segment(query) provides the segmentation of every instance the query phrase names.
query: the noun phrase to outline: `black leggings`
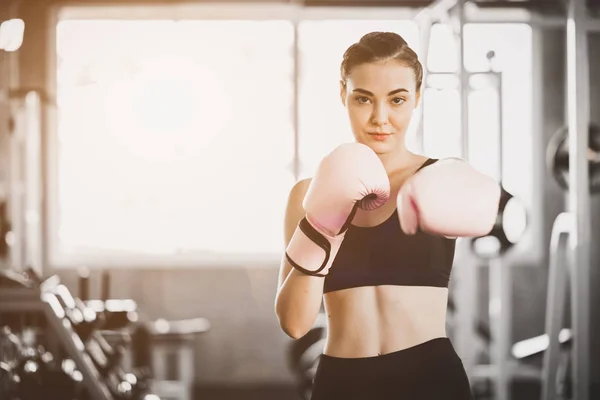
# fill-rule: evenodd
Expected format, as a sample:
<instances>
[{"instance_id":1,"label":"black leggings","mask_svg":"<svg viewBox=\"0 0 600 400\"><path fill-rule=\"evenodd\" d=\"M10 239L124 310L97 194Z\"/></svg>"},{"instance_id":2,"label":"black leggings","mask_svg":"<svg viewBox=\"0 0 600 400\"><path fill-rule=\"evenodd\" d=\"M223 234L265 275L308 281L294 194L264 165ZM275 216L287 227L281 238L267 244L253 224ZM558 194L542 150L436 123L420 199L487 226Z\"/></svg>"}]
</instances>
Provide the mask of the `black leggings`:
<instances>
[{"instance_id":1,"label":"black leggings","mask_svg":"<svg viewBox=\"0 0 600 400\"><path fill-rule=\"evenodd\" d=\"M456 353L448 338L437 338L409 348L380 356L353 358L343 358L321 355L314 380L311 400L417 400L472 400L469 382L461 360Z\"/></svg>"}]
</instances>

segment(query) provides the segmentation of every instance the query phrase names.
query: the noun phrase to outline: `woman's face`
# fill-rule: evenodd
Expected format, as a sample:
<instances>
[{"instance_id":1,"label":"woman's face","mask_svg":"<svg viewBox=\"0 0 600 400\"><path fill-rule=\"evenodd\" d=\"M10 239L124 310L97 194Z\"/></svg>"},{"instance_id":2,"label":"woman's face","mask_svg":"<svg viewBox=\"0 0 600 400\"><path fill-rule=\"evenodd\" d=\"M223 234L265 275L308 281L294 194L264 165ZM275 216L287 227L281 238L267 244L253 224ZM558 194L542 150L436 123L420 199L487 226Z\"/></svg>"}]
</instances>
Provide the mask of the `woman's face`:
<instances>
[{"instance_id":1,"label":"woman's face","mask_svg":"<svg viewBox=\"0 0 600 400\"><path fill-rule=\"evenodd\" d=\"M348 112L352 130L356 141L369 146L378 154L383 154L395 151L404 147L405 134L410 122L413 112L419 102L419 94L416 90L416 81L413 69L393 60L379 63L365 63L354 68L348 77L346 84L341 86L341 98Z\"/></svg>"}]
</instances>

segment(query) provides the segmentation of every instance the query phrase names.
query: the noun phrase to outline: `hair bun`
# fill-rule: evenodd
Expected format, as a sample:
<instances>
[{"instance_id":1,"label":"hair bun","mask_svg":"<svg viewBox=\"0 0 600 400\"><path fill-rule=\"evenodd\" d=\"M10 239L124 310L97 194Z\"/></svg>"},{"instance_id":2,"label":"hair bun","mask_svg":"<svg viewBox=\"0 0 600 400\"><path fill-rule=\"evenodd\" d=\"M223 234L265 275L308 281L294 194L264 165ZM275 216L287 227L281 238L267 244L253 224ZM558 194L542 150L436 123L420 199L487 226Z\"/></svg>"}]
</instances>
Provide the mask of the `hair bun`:
<instances>
[{"instance_id":1,"label":"hair bun","mask_svg":"<svg viewBox=\"0 0 600 400\"><path fill-rule=\"evenodd\" d=\"M421 86L423 74L422 66L416 54L399 34L392 32L385 32L375 31L363 35L359 41L351 45L344 53L340 69L342 83L345 83L348 76L353 68L363 63L374 62L393 59L401 62L414 70L416 82L416 88L418 92Z\"/></svg>"},{"instance_id":2,"label":"hair bun","mask_svg":"<svg viewBox=\"0 0 600 400\"><path fill-rule=\"evenodd\" d=\"M376 32L378 31L365 34L359 41L360 44L376 50L375 52L388 52L392 53L407 45L407 42L399 35L395 33L391 32Z\"/></svg>"}]
</instances>

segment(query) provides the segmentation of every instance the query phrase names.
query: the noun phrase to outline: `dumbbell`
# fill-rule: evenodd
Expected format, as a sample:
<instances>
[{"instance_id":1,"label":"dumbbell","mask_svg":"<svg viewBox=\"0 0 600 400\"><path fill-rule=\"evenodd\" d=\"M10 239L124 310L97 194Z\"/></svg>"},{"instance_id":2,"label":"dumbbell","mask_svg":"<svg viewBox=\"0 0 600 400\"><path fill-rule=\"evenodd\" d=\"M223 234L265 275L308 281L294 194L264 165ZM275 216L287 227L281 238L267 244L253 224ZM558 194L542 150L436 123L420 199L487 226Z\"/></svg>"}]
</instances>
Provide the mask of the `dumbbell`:
<instances>
[{"instance_id":1,"label":"dumbbell","mask_svg":"<svg viewBox=\"0 0 600 400\"><path fill-rule=\"evenodd\" d=\"M83 382L83 377L80 371L76 370L74 361L67 359L62 361L58 360L49 352L45 350L41 345L36 348L28 350L28 358L22 361L20 370L21 376L21 384L19 390L19 396L20 400L26 400L47 399L50 393L52 398L63 399L76 399L81 400L85 399L87 394Z\"/></svg>"},{"instance_id":2,"label":"dumbbell","mask_svg":"<svg viewBox=\"0 0 600 400\"><path fill-rule=\"evenodd\" d=\"M58 299L73 327L79 335L81 339L85 342L93 332L100 330L120 330L125 328L137 320L136 304L131 300L109 300L105 301L93 300L85 302L80 299L73 297L67 287L63 285L59 285L54 289Z\"/></svg>"},{"instance_id":3,"label":"dumbbell","mask_svg":"<svg viewBox=\"0 0 600 400\"><path fill-rule=\"evenodd\" d=\"M89 271L85 268L79 268L79 285L80 297L85 305L95 311L102 323L101 330L120 330L130 326L130 325L138 320L137 309L137 305L132 299L110 299L110 275L108 271L102 271L101 278L101 289L100 300L89 299L89 282L90 278Z\"/></svg>"},{"instance_id":4,"label":"dumbbell","mask_svg":"<svg viewBox=\"0 0 600 400\"><path fill-rule=\"evenodd\" d=\"M36 364L35 368L37 368L36 375L36 382L39 382L41 397L36 392L35 397L40 399L48 397L48 393L57 398L72 398L71 394L74 392L74 383L61 370L60 365L51 353L45 350L42 346L38 346L35 352L36 356L32 359ZM26 385L27 381L24 379L22 384Z\"/></svg>"},{"instance_id":5,"label":"dumbbell","mask_svg":"<svg viewBox=\"0 0 600 400\"><path fill-rule=\"evenodd\" d=\"M92 300L86 301L73 297L69 290L65 285L60 284L55 287L54 292L74 328L84 342L92 332L99 330L120 330L127 327L138 319L137 310L137 305L133 300L127 299Z\"/></svg>"},{"instance_id":6,"label":"dumbbell","mask_svg":"<svg viewBox=\"0 0 600 400\"><path fill-rule=\"evenodd\" d=\"M569 187L569 158L568 127L562 127L554 133L549 142L547 147L546 158L546 163L550 173L554 177L560 188L567 191ZM589 175L589 189L592 194L600 192L600 127L596 125L592 124L588 127L588 149L585 155L588 161Z\"/></svg>"},{"instance_id":7,"label":"dumbbell","mask_svg":"<svg viewBox=\"0 0 600 400\"><path fill-rule=\"evenodd\" d=\"M47 399L50 393L54 398L65 399L78 399L76 386L82 379L67 373L60 368L53 355L41 346L24 345L16 335L10 332L9 328L3 327L2 332L3 342L12 344L13 349L10 361L0 363L0 399L40 400ZM8 346L2 346L5 351Z\"/></svg>"},{"instance_id":8,"label":"dumbbell","mask_svg":"<svg viewBox=\"0 0 600 400\"><path fill-rule=\"evenodd\" d=\"M120 330L128 327L132 324L138 321L137 304L132 299L110 299L106 300L88 300L84 305L94 311L97 315L100 321L100 329L105 330Z\"/></svg>"},{"instance_id":9,"label":"dumbbell","mask_svg":"<svg viewBox=\"0 0 600 400\"><path fill-rule=\"evenodd\" d=\"M9 362L9 363L15 361L19 358L20 350L22 346L20 338L12 332L11 326L3 326L0 330L0 361Z\"/></svg>"},{"instance_id":10,"label":"dumbbell","mask_svg":"<svg viewBox=\"0 0 600 400\"><path fill-rule=\"evenodd\" d=\"M82 341L87 353L93 362L100 375L105 377L119 366L122 361L126 346L130 343L130 338L126 332L121 333L121 340L115 346L111 346L103 336L99 329L105 328L105 322L100 319L95 311L88 307L79 299L73 298L67 288L63 285L58 285L55 289L55 295L58 301L65 311L65 314L73 329L78 335Z\"/></svg>"},{"instance_id":11,"label":"dumbbell","mask_svg":"<svg viewBox=\"0 0 600 400\"><path fill-rule=\"evenodd\" d=\"M125 351L126 346L129 344L130 339L127 335L123 334L120 341L112 347L101 334L97 332L86 342L85 346L86 350L101 376L105 377L120 367Z\"/></svg>"},{"instance_id":12,"label":"dumbbell","mask_svg":"<svg viewBox=\"0 0 600 400\"><path fill-rule=\"evenodd\" d=\"M151 392L149 386L142 381L135 373L127 373L122 378L120 382L117 386L117 390L114 394L116 400L160 400L159 396Z\"/></svg>"},{"instance_id":13,"label":"dumbbell","mask_svg":"<svg viewBox=\"0 0 600 400\"><path fill-rule=\"evenodd\" d=\"M115 352L113 348L106 340L98 330L94 323L86 323L83 318L84 311L81 311L76 302L64 286L58 285L55 289L55 293L48 293L45 300L53 307L58 318L63 318L63 324L70 327L78 336L81 340L86 352L91 359L101 375L105 376L111 369L121 361L121 354Z\"/></svg>"},{"instance_id":14,"label":"dumbbell","mask_svg":"<svg viewBox=\"0 0 600 400\"><path fill-rule=\"evenodd\" d=\"M10 270L0 270L0 288L13 289L31 289L35 286L32 281L28 279L26 275Z\"/></svg>"},{"instance_id":15,"label":"dumbbell","mask_svg":"<svg viewBox=\"0 0 600 400\"><path fill-rule=\"evenodd\" d=\"M44 351L40 348L36 348L31 346L27 346L21 349L21 355L14 368L15 374L19 376L20 382L18 389L18 396L20 400L43 400L47 398L48 394L46 385L48 381L47 377L49 365L52 360L51 354Z\"/></svg>"},{"instance_id":16,"label":"dumbbell","mask_svg":"<svg viewBox=\"0 0 600 400\"><path fill-rule=\"evenodd\" d=\"M23 274L31 283L34 287L39 287L42 283L44 280L42 276L35 270L31 267L27 267L23 272Z\"/></svg>"},{"instance_id":17,"label":"dumbbell","mask_svg":"<svg viewBox=\"0 0 600 400\"><path fill-rule=\"evenodd\" d=\"M20 382L20 378L14 372L13 367L10 362L0 361L0 399L5 400L16 400L18 395L18 387Z\"/></svg>"},{"instance_id":18,"label":"dumbbell","mask_svg":"<svg viewBox=\"0 0 600 400\"><path fill-rule=\"evenodd\" d=\"M83 379L83 375L77 368L74 360L67 358L56 364L56 368L52 370L52 383L49 385L51 389L52 393L59 393L63 396L55 396L59 398L83 400L89 397L84 384Z\"/></svg>"},{"instance_id":19,"label":"dumbbell","mask_svg":"<svg viewBox=\"0 0 600 400\"><path fill-rule=\"evenodd\" d=\"M146 397L149 393L151 389L151 383L152 377L148 369L134 369L134 371L132 372L136 379L136 383L133 388L133 392L134 398L138 399L142 399Z\"/></svg>"},{"instance_id":20,"label":"dumbbell","mask_svg":"<svg viewBox=\"0 0 600 400\"><path fill-rule=\"evenodd\" d=\"M101 323L94 311L86 307L80 299L75 299L65 285L59 284L54 289L54 296L63 310L66 317L70 323L73 329L84 343L88 340L91 335L98 329Z\"/></svg>"},{"instance_id":21,"label":"dumbbell","mask_svg":"<svg viewBox=\"0 0 600 400\"><path fill-rule=\"evenodd\" d=\"M109 389L116 400L143 399L145 395L149 393L149 389L148 381L134 372L125 372L121 366L117 365L106 373L105 380Z\"/></svg>"},{"instance_id":22,"label":"dumbbell","mask_svg":"<svg viewBox=\"0 0 600 400\"><path fill-rule=\"evenodd\" d=\"M18 399L18 392L21 380L18 374L17 369L20 359L23 346L19 337L11 331L11 327L7 326L3 326L0 330L0 399L5 399L9 400Z\"/></svg>"},{"instance_id":23,"label":"dumbbell","mask_svg":"<svg viewBox=\"0 0 600 400\"><path fill-rule=\"evenodd\" d=\"M117 400L131 400L141 398L139 397L144 394L139 390L137 377L131 373L125 373L122 371L114 371L109 377L109 389L115 398Z\"/></svg>"}]
</instances>

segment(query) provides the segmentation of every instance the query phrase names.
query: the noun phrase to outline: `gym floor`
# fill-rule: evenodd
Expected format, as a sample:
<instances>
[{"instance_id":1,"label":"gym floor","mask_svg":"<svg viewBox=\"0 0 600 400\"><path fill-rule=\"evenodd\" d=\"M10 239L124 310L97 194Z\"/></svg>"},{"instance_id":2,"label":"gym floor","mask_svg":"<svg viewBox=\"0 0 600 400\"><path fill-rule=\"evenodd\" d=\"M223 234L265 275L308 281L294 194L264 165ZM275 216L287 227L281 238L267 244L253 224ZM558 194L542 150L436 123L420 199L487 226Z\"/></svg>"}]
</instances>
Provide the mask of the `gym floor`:
<instances>
[{"instance_id":1,"label":"gym floor","mask_svg":"<svg viewBox=\"0 0 600 400\"><path fill-rule=\"evenodd\" d=\"M105 330L91 323L92 330L128 331L122 336L107 333L105 339L119 364L141 379L149 369L157 382L152 391L162 399L201 400L304 400L314 364L307 352L297 355L291 349L298 344L282 331L274 313L286 196L296 180L312 174L323 155L348 137L338 128L346 116L340 114L338 86L339 64L344 49L366 32L392 30L402 34L417 49L429 48L430 85L423 97L429 106L409 138L411 146L434 158L460 152L460 95L448 81L457 44L445 26L434 26L427 44L419 33L427 27L414 14L432 0L377 2L352 0L336 2L312 1L310 6L247 1L229 4L202 2L121 1L99 0L92 6L58 0L29 2L7 1L0 8L0 79L0 228L6 240L0 241L0 289L0 328L11 328L0 335L0 399L11 371L8 358L11 339L34 346L41 340L53 356L80 359L69 350L67 331L39 316L38 302L18 302L43 280L54 277L57 302L63 301L59 288L95 311ZM504 288L493 277L492 264L466 249L456 251L448 319L448 334L474 370L493 363L491 354L503 345L509 362L540 373L544 353L538 347L545 331L552 224L568 206L566 130L566 56L565 13L559 2L526 0L510 7L500 0L472 12L483 21L465 28L465 69L485 72L485 79L475 83L470 104L473 129L488 132L470 140L476 154L470 161L491 175L498 176L498 131L503 130L502 181L526 211L524 231L498 256L512 273ZM541 397L542 381L516 371L509 398L495 397L490 379L471 376L476 400L527 400ZM600 32L588 32L590 125L600 123ZM591 244L600 238L600 199L590 197ZM500 327L489 316L500 290L511 307ZM323 339L319 331L299 344L308 348ZM127 339L131 332L148 335L148 341ZM101 387L103 382L92 382L82 369L83 384ZM591 248L590 264L599 263L599 250ZM502 97L493 84L502 70ZM600 304L600 294L592 291L590 304ZM466 315L477 329L463 329ZM598 274L589 276L592 287L600 281ZM600 146L597 129L589 141ZM256 137L264 138L270 145L255 145ZM33 329L35 340L23 334L25 328ZM598 330L600 318L593 316L591 326ZM123 355L116 350L119 339L124 343ZM534 17L522 19L526 8ZM332 134L323 140L323 127ZM246 183L233 188L232 180Z\"/></svg>"}]
</instances>

